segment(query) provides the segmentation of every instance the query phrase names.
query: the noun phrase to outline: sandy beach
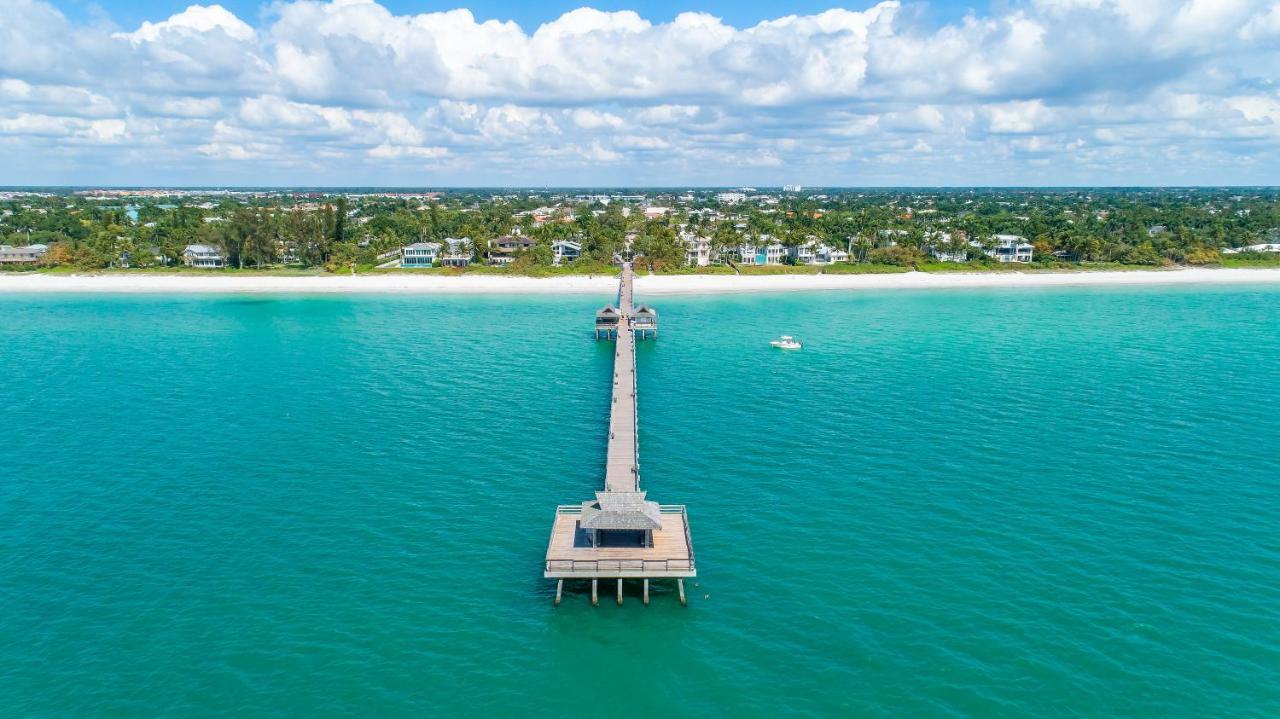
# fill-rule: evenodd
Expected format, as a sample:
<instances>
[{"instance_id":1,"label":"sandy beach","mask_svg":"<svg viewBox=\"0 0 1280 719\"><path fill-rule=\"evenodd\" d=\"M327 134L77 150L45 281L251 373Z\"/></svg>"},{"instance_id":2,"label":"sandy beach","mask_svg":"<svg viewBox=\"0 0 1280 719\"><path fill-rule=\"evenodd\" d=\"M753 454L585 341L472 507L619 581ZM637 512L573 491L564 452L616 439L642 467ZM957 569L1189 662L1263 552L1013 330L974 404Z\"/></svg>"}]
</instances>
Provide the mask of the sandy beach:
<instances>
[{"instance_id":1,"label":"sandy beach","mask_svg":"<svg viewBox=\"0 0 1280 719\"><path fill-rule=\"evenodd\" d=\"M29 273L0 274L0 293L128 293L329 294L333 293L410 294L607 294L616 290L617 278L605 276L566 276L546 278L488 275L443 276L404 274L309 276L154 274L82 274L60 275ZM1026 287L1098 286L1280 283L1280 269L1221 269L1191 268L1171 270L1100 272L910 273L850 275L665 275L636 277L636 293L649 295L712 294L750 292L841 290L935 289Z\"/></svg>"}]
</instances>

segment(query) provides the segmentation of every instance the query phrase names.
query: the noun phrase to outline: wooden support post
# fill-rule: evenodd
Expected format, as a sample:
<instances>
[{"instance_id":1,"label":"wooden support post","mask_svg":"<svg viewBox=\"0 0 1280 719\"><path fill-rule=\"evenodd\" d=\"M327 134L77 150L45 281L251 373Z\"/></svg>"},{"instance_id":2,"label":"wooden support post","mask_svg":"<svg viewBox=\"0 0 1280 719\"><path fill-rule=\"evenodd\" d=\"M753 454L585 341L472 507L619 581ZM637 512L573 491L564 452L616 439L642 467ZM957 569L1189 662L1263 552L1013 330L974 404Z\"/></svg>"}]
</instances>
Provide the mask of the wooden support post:
<instances>
[{"instance_id":1,"label":"wooden support post","mask_svg":"<svg viewBox=\"0 0 1280 719\"><path fill-rule=\"evenodd\" d=\"M687 601L682 577L677 579L678 586L679 600L682 606L687 606Z\"/></svg>"},{"instance_id":2,"label":"wooden support post","mask_svg":"<svg viewBox=\"0 0 1280 719\"><path fill-rule=\"evenodd\" d=\"M563 585L564 579L558 579L557 581L556 592L554 602L554 606L559 606L561 602L562 596Z\"/></svg>"},{"instance_id":3,"label":"wooden support post","mask_svg":"<svg viewBox=\"0 0 1280 719\"><path fill-rule=\"evenodd\" d=\"M591 581L591 600L593 606L598 606L598 579L594 578Z\"/></svg>"},{"instance_id":4,"label":"wooden support post","mask_svg":"<svg viewBox=\"0 0 1280 719\"><path fill-rule=\"evenodd\" d=\"M645 578L643 581L643 604L647 606L649 603L649 579Z\"/></svg>"},{"instance_id":5,"label":"wooden support post","mask_svg":"<svg viewBox=\"0 0 1280 719\"><path fill-rule=\"evenodd\" d=\"M616 581L616 600L618 605L621 606L623 603L623 581L620 577Z\"/></svg>"}]
</instances>

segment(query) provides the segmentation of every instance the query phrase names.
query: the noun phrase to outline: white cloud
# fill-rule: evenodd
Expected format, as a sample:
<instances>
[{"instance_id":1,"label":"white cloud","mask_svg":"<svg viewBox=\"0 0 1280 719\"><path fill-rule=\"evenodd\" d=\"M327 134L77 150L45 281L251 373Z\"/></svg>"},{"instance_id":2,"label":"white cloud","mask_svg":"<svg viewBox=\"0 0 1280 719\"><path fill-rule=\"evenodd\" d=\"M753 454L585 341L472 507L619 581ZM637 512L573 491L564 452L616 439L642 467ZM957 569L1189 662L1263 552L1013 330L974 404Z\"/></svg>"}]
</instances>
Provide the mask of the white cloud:
<instances>
[{"instance_id":1,"label":"white cloud","mask_svg":"<svg viewBox=\"0 0 1280 719\"><path fill-rule=\"evenodd\" d=\"M220 5L209 6L193 5L161 22L145 22L134 32L116 34L135 43L155 42L167 37L194 37L219 31L234 39L244 41L252 40L255 34L253 28Z\"/></svg>"},{"instance_id":2,"label":"white cloud","mask_svg":"<svg viewBox=\"0 0 1280 719\"><path fill-rule=\"evenodd\" d=\"M88 117L99 117L117 114L120 110L111 99L91 90L79 87L60 85L34 85L17 78L0 79L0 101L10 107L34 107L46 112L56 111L60 114Z\"/></svg>"},{"instance_id":3,"label":"white cloud","mask_svg":"<svg viewBox=\"0 0 1280 719\"><path fill-rule=\"evenodd\" d=\"M1256 96L1235 97L1228 100L1227 105L1241 114L1249 123L1268 123L1280 130L1280 97Z\"/></svg>"},{"instance_id":4,"label":"white cloud","mask_svg":"<svg viewBox=\"0 0 1280 719\"><path fill-rule=\"evenodd\" d=\"M86 127L83 123L73 118L51 116L38 114L23 113L13 117L0 118L0 134L60 137L71 134L79 128Z\"/></svg>"},{"instance_id":5,"label":"white cloud","mask_svg":"<svg viewBox=\"0 0 1280 719\"><path fill-rule=\"evenodd\" d=\"M127 124L125 120L117 119L106 119L91 121L86 129L85 135L97 142L114 142L126 138Z\"/></svg>"},{"instance_id":6,"label":"white cloud","mask_svg":"<svg viewBox=\"0 0 1280 719\"><path fill-rule=\"evenodd\" d=\"M623 135L615 138L614 145L618 149L641 150L665 150L671 148L671 143L660 137L644 135Z\"/></svg>"},{"instance_id":7,"label":"white cloud","mask_svg":"<svg viewBox=\"0 0 1280 719\"><path fill-rule=\"evenodd\" d=\"M570 116L576 126L585 129L592 130L608 128L615 129L622 127L625 122L622 118L612 113L585 108L579 108L571 111Z\"/></svg>"},{"instance_id":8,"label":"white cloud","mask_svg":"<svg viewBox=\"0 0 1280 719\"><path fill-rule=\"evenodd\" d=\"M224 109L222 101L216 97L146 97L139 101L136 106L156 115L180 118L212 118L220 115Z\"/></svg>"},{"instance_id":9,"label":"white cloud","mask_svg":"<svg viewBox=\"0 0 1280 719\"><path fill-rule=\"evenodd\" d=\"M917 13L888 0L861 11L837 9L810 15L787 15L738 29L705 12L687 12L661 23L631 11L607 12L583 6L528 31L513 22L480 21L467 9L399 15L372 0L279 0L250 20L217 5L196 5L123 31L70 21L45 0L6 0L0 37L0 126L13 167L38 168L53 154L87 169L110 168L146 176L159 164L197 184L204 169L226 160L300 182L390 182L416 178L382 174L383 160L447 160L453 175L431 177L463 184L518 177L540 183L562 179L667 183L777 180L813 182L981 182L1080 181L1053 171L1100 167L1103 159L1138 174L1124 181L1160 181L1202 170L1204 181L1275 181L1279 165L1280 2L1276 0L1026 0L938 27L920 24ZM8 171L12 182L38 181Z\"/></svg>"},{"instance_id":10,"label":"white cloud","mask_svg":"<svg viewBox=\"0 0 1280 719\"><path fill-rule=\"evenodd\" d=\"M1241 39L1250 42L1271 38L1280 37L1280 2L1275 2L1266 12L1255 15L1248 20L1241 29L1240 34Z\"/></svg>"},{"instance_id":11,"label":"white cloud","mask_svg":"<svg viewBox=\"0 0 1280 719\"><path fill-rule=\"evenodd\" d=\"M995 133L1029 133L1035 131L1051 121L1051 113L1040 100L1031 100L990 105L985 111L989 118L988 129Z\"/></svg>"},{"instance_id":12,"label":"white cloud","mask_svg":"<svg viewBox=\"0 0 1280 719\"><path fill-rule=\"evenodd\" d=\"M448 154L447 148L441 147L424 147L383 144L369 150L367 154L371 158L386 159L412 158L419 159L437 159Z\"/></svg>"},{"instance_id":13,"label":"white cloud","mask_svg":"<svg viewBox=\"0 0 1280 719\"><path fill-rule=\"evenodd\" d=\"M215 142L201 145L197 148L198 152L208 157L219 159L242 160L250 160L258 158L259 154L252 151L243 145L233 143Z\"/></svg>"},{"instance_id":14,"label":"white cloud","mask_svg":"<svg viewBox=\"0 0 1280 719\"><path fill-rule=\"evenodd\" d=\"M623 159L623 154L604 147L598 142L592 142L589 146L576 148L579 154L585 159L593 162L608 163L614 163Z\"/></svg>"},{"instance_id":15,"label":"white cloud","mask_svg":"<svg viewBox=\"0 0 1280 719\"><path fill-rule=\"evenodd\" d=\"M682 105L664 104L645 108L637 114L636 119L643 124L652 125L664 125L691 121L699 115L700 107L689 105Z\"/></svg>"}]
</instances>

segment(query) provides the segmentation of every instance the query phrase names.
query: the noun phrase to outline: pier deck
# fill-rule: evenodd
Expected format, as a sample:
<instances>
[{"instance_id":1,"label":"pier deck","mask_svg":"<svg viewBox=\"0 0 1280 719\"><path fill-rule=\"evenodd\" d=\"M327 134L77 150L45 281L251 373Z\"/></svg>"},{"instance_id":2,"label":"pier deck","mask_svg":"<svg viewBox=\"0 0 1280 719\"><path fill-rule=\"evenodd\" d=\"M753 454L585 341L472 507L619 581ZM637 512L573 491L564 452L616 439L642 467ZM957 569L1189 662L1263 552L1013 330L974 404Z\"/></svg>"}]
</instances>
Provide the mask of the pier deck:
<instances>
[{"instance_id":1,"label":"pier deck","mask_svg":"<svg viewBox=\"0 0 1280 719\"><path fill-rule=\"evenodd\" d=\"M683 578L697 576L686 508L682 505L659 505L646 501L640 488L635 350L637 332L657 331L644 326L638 330L632 325L636 312L633 301L633 273L629 262L624 265L619 286L617 331L606 336L616 340L603 493L597 492L597 503L558 506L544 564L545 578ZM624 521L650 522L647 526L625 527L613 526L597 531L584 527L584 512L628 514ZM617 507L607 506L613 498L619 499Z\"/></svg>"},{"instance_id":2,"label":"pier deck","mask_svg":"<svg viewBox=\"0 0 1280 719\"><path fill-rule=\"evenodd\" d=\"M544 575L548 578L642 577L695 577L694 566L685 507L678 505L663 505L662 510L663 528L653 531L653 547L590 547L578 526L581 509L579 505L563 505L558 508L548 549Z\"/></svg>"}]
</instances>

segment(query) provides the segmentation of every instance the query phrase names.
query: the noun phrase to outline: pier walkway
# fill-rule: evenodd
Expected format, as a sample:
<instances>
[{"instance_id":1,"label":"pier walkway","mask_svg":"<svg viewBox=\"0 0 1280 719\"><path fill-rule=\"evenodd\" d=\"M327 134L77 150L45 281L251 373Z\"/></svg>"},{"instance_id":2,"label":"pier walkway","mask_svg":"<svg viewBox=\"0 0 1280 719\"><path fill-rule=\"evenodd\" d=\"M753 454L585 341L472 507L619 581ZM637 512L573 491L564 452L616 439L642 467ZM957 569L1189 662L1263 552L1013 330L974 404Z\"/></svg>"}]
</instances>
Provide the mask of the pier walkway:
<instances>
[{"instance_id":1,"label":"pier walkway","mask_svg":"<svg viewBox=\"0 0 1280 719\"><path fill-rule=\"evenodd\" d=\"M697 576L686 508L682 505L661 505L648 499L640 487L635 350L637 339L657 335L657 315L651 308L633 306L633 268L625 262L620 279L617 308L608 307L597 313L596 338L616 339L603 491L595 492L596 499L557 507L544 566L544 577L557 579L556 604L560 601L564 579L591 579L593 604L597 601L597 583L600 578L617 578L618 602L622 600L622 578L642 578L644 602L648 602L649 578L676 578L681 602L685 602L683 578ZM602 334L602 319L609 324Z\"/></svg>"},{"instance_id":2,"label":"pier walkway","mask_svg":"<svg viewBox=\"0 0 1280 719\"><path fill-rule=\"evenodd\" d=\"M606 490L612 492L639 492L638 422L635 362L635 332L621 330L617 334L605 482ZM619 296L619 310L624 328L633 314L632 287L632 270L629 263L623 267Z\"/></svg>"}]
</instances>

